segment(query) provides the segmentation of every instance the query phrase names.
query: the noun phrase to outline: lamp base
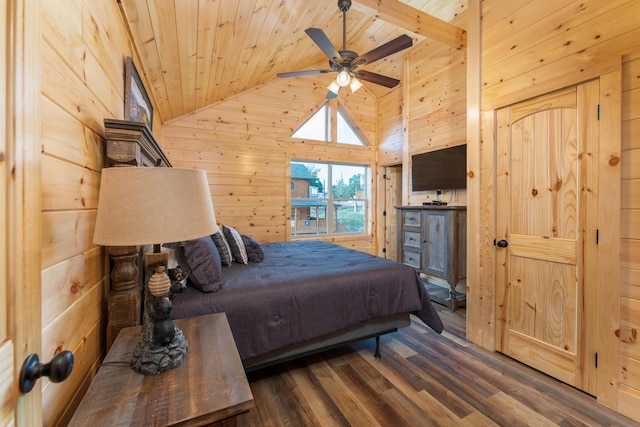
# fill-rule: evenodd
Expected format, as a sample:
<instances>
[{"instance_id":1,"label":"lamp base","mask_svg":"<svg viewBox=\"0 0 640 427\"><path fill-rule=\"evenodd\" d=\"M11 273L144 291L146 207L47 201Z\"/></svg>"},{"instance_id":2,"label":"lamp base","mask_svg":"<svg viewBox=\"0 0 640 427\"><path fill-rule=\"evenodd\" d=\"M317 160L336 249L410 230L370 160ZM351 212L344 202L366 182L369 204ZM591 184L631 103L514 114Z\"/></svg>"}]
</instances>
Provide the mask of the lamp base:
<instances>
[{"instance_id":1,"label":"lamp base","mask_svg":"<svg viewBox=\"0 0 640 427\"><path fill-rule=\"evenodd\" d=\"M175 327L175 334L172 340L169 344L152 348L139 341L136 347L132 362L133 369L137 372L146 375L153 375L161 373L177 367L183 362L188 348L188 343L181 330Z\"/></svg>"}]
</instances>

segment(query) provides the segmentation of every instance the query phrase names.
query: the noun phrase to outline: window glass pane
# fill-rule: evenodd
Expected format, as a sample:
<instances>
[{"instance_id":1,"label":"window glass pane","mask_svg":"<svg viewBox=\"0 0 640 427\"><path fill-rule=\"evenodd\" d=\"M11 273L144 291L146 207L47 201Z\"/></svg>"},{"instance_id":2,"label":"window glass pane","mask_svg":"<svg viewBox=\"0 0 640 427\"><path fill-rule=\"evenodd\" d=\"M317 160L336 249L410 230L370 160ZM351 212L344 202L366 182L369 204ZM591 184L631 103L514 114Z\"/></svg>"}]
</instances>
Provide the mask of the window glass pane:
<instances>
[{"instance_id":1,"label":"window glass pane","mask_svg":"<svg viewBox=\"0 0 640 427\"><path fill-rule=\"evenodd\" d=\"M328 141L327 128L327 106L325 104L306 122L295 132L293 133L292 137L304 139L311 139L323 141Z\"/></svg>"},{"instance_id":2,"label":"window glass pane","mask_svg":"<svg viewBox=\"0 0 640 427\"><path fill-rule=\"evenodd\" d=\"M326 186L328 178L328 165L320 163L298 162L291 162L291 199L302 198L322 198L326 197Z\"/></svg>"},{"instance_id":3,"label":"window glass pane","mask_svg":"<svg viewBox=\"0 0 640 427\"><path fill-rule=\"evenodd\" d=\"M365 198L366 167L362 166L342 165L333 165L332 174L332 190L334 199L345 198Z\"/></svg>"},{"instance_id":4,"label":"window glass pane","mask_svg":"<svg viewBox=\"0 0 640 427\"><path fill-rule=\"evenodd\" d=\"M365 223L366 219L365 210L365 202L362 200L350 200L348 201L344 201L334 202L334 206L336 214L335 228L334 233L361 233L365 232Z\"/></svg>"},{"instance_id":5,"label":"window glass pane","mask_svg":"<svg viewBox=\"0 0 640 427\"><path fill-rule=\"evenodd\" d=\"M326 192L329 170L329 164L306 162L291 162L291 229L292 235L303 235L324 234L328 233L327 224L327 208Z\"/></svg>"},{"instance_id":6,"label":"window glass pane","mask_svg":"<svg viewBox=\"0 0 640 427\"><path fill-rule=\"evenodd\" d=\"M341 112L338 110L337 127L337 142L353 145L364 145L361 139L357 135L354 131L351 126L344 118Z\"/></svg>"}]
</instances>

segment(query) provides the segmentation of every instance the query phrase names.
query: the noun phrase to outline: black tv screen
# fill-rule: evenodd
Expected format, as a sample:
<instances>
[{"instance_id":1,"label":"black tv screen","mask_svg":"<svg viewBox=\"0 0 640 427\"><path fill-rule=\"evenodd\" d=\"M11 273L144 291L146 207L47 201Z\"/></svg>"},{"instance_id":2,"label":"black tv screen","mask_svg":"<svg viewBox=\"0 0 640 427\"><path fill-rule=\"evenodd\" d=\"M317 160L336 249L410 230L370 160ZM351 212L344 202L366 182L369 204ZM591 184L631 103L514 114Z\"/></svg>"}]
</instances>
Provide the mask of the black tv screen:
<instances>
[{"instance_id":1,"label":"black tv screen","mask_svg":"<svg viewBox=\"0 0 640 427\"><path fill-rule=\"evenodd\" d=\"M467 176L466 169L466 144L462 145L433 151L412 156L411 160L412 182L412 191L421 191L465 189Z\"/></svg>"}]
</instances>

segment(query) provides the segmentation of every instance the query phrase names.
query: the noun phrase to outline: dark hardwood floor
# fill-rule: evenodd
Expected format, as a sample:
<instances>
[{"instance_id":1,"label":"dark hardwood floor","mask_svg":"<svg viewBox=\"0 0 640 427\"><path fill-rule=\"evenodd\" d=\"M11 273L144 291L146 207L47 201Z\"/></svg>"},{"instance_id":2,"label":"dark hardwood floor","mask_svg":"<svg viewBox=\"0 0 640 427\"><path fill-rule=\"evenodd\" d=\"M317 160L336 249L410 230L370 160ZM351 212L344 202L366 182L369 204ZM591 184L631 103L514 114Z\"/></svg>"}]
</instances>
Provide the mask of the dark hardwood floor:
<instances>
[{"instance_id":1,"label":"dark hardwood floor","mask_svg":"<svg viewBox=\"0 0 640 427\"><path fill-rule=\"evenodd\" d=\"M382 359L372 358L376 342L372 339L248 374L256 407L239 418L238 426L520 426L635 426L640 425L598 404L594 398L500 354L487 351L465 341L465 312L450 313L436 303L445 324L446 332L439 336L415 318L411 326L381 338Z\"/></svg>"}]
</instances>

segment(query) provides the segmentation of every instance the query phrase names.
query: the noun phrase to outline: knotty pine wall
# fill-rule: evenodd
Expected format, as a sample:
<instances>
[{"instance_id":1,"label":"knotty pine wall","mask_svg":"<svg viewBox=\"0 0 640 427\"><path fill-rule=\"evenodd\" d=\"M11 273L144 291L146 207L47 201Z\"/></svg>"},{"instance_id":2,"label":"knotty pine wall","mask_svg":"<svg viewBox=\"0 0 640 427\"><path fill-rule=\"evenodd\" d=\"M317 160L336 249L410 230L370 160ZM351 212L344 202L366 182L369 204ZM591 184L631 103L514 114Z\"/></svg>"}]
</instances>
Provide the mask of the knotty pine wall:
<instances>
[{"instance_id":1,"label":"knotty pine wall","mask_svg":"<svg viewBox=\"0 0 640 427\"><path fill-rule=\"evenodd\" d=\"M620 291L621 301L620 366L619 405L622 412L640 421L640 346L636 339L638 330L640 330L640 48L623 57L622 74L622 147L621 248L621 276Z\"/></svg>"},{"instance_id":2,"label":"knotty pine wall","mask_svg":"<svg viewBox=\"0 0 640 427\"><path fill-rule=\"evenodd\" d=\"M72 350L75 360L72 374L65 382L54 384L43 378L43 425L65 425L89 384L105 351L106 299L109 285L105 249L92 244L100 175L104 159L104 118L123 118L124 102L124 58L132 55L131 44L116 1L110 0L61 0L41 2L42 62L42 271L41 276L42 298L42 350L39 360L47 362L59 350ZM158 125L153 133L157 135L162 129Z\"/></svg>"},{"instance_id":3,"label":"knotty pine wall","mask_svg":"<svg viewBox=\"0 0 640 427\"><path fill-rule=\"evenodd\" d=\"M621 301L609 303L614 307L601 306L600 315L612 319L620 311L620 338L605 336L608 341L612 338L619 344L599 349L599 371L606 371L606 387L598 391L598 400L635 419L640 420L640 354L635 336L640 324L640 249L640 217L638 209L638 173L640 145L637 140L640 103L638 52L640 45L640 8L635 0L616 0L605 3L595 0L558 2L554 0L527 1L495 0L482 2L481 109L485 117L495 109L601 76L613 75L622 68L622 167L621 253L599 253L613 265L621 264L621 283L617 283L617 273L609 277L610 283L600 280L601 295L607 296L607 289L620 287ZM480 277L468 283L467 306L467 332L471 340L489 348L493 346L495 315L493 303L492 240L495 236L491 181L494 159L481 157L481 164L470 167L483 173L480 198L481 241L469 243L478 245L480 257L470 259ZM615 220L600 222L600 233L617 233ZM606 200L609 196L615 201L620 195L620 188L614 185L599 195ZM614 167L616 158L615 140L609 148L604 140L606 162L611 157ZM613 89L609 94L615 100L619 96Z\"/></svg>"},{"instance_id":4,"label":"knotty pine wall","mask_svg":"<svg viewBox=\"0 0 640 427\"><path fill-rule=\"evenodd\" d=\"M364 87L353 95L347 88L334 103L339 101L371 144L366 147L306 140L302 141L290 138L291 134L325 103L328 77L308 77L281 79L267 85L256 88L167 123L163 128L163 146L173 166L202 169L207 172L217 222L235 227L242 234L249 235L262 242L284 241L289 239L290 206L287 195L290 190L290 159L332 161L369 165L375 174L376 114L376 101ZM372 234L364 236L343 236L325 239L370 253L376 252L375 218L370 218ZM375 194L375 179L370 176L371 194Z\"/></svg>"},{"instance_id":5,"label":"knotty pine wall","mask_svg":"<svg viewBox=\"0 0 640 427\"><path fill-rule=\"evenodd\" d=\"M403 205L419 205L423 202L436 199L436 191L425 191L415 192L411 187L411 155L459 145L466 143L466 52L457 50L440 43L427 40L410 51L405 60L403 101L406 106L405 115L403 121L406 125L403 152ZM466 205L466 190L444 190L439 199L453 205Z\"/></svg>"}]
</instances>

